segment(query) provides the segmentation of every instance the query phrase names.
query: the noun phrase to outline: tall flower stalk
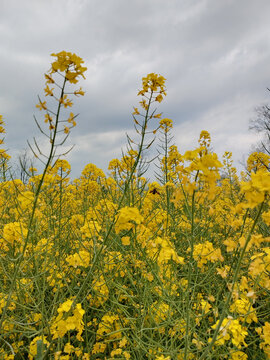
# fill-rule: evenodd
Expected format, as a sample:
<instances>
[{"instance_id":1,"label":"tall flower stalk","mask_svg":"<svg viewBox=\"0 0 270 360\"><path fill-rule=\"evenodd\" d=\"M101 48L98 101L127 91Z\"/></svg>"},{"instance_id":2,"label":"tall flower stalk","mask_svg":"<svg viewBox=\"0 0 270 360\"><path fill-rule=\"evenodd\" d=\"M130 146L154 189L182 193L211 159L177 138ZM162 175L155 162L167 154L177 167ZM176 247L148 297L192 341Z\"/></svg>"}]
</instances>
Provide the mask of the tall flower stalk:
<instances>
[{"instance_id":1,"label":"tall flower stalk","mask_svg":"<svg viewBox=\"0 0 270 360\"><path fill-rule=\"evenodd\" d=\"M56 153L57 148L65 142L72 127L76 126L75 117L71 111L68 117L61 119L60 116L63 108L67 108L73 105L69 95L83 96L84 94L81 88L71 92L66 93L66 87L68 83L72 84L76 84L81 76L84 78L84 73L88 68L81 66L84 62L78 55L63 51L56 54L50 54L57 59L51 65L49 72L45 74L46 84L44 89L45 95L53 98L56 103L56 111L49 107L46 101L42 101L39 96L39 102L36 106L39 110L45 112L44 121L49 127L48 131L44 131L35 118L35 120L42 134L46 136L50 144L50 149L48 154L43 154L34 138L35 148L29 143L28 143L35 157L39 159L44 165L44 169L35 189L32 209L23 246L20 254L14 261L14 271L11 282L7 299L2 311L2 315L0 321L0 329L6 316L6 311L9 306L14 289L18 273L22 264L26 250L30 241L39 197L42 190L42 186L49 167L53 165L53 160L61 155ZM54 80L57 74L62 81L59 85L59 80ZM59 128L62 123L64 128Z\"/></svg>"},{"instance_id":2,"label":"tall flower stalk","mask_svg":"<svg viewBox=\"0 0 270 360\"><path fill-rule=\"evenodd\" d=\"M126 178L123 191L114 214L113 219L104 238L102 246L100 247L95 256L89 271L77 294L73 304L73 307L85 289L103 251L106 246L112 230L118 218L119 212L126 197L131 183L141 158L143 151L149 148L152 144L153 140L149 143L145 145L145 139L149 122L152 118L160 118L161 114L155 114L156 109L151 111L151 105L156 102L160 103L166 95L165 86L165 77L152 73L142 79L142 89L138 92L138 96L142 95L142 99L139 104L145 113L141 114L138 108L134 108L133 117L136 131L140 137L140 141L137 143L137 150L134 150L131 144L136 143L128 137L129 143L131 146L131 150L134 155L134 160ZM143 120L142 121L137 117L141 116Z\"/></svg>"}]
</instances>

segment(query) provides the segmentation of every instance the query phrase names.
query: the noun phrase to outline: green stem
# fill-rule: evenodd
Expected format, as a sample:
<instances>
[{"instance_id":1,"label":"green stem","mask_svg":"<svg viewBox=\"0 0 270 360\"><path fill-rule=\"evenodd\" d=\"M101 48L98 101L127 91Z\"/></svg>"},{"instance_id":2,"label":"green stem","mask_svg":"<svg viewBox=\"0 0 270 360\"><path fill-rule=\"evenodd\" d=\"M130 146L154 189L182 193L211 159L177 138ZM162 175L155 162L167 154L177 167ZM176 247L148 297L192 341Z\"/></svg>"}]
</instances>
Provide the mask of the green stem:
<instances>
[{"instance_id":1,"label":"green stem","mask_svg":"<svg viewBox=\"0 0 270 360\"><path fill-rule=\"evenodd\" d=\"M36 210L39 197L45 177L48 168L54 156L53 155L55 147L55 143L59 121L59 118L61 106L61 102L59 101L58 107L56 115L55 126L53 136L51 140L51 146L49 155L40 181L37 188L35 195L31 216L29 221L27 234L25 239L24 244L22 251L15 264L14 268L14 272L10 286L9 294L7 298L6 303L2 311L2 315L0 321L0 328L1 328L6 315L7 310L10 304L11 299L15 285L18 273L25 254L32 230L32 227ZM65 77L61 91L60 100L63 96L66 83L67 79Z\"/></svg>"},{"instance_id":2,"label":"green stem","mask_svg":"<svg viewBox=\"0 0 270 360\"><path fill-rule=\"evenodd\" d=\"M185 343L184 360L188 359L189 338L190 318L190 311L192 307L192 300L193 294L191 294L191 277L193 269L193 261L194 239L194 225L195 203L195 196L196 190L194 190L192 195L191 216L191 234L190 253L190 257L188 267L188 288L186 292L186 301L185 299L186 307L186 322L185 339ZM199 172L199 171L197 171L195 178L195 184L198 178ZM195 287L194 285L193 292L195 291Z\"/></svg>"},{"instance_id":3,"label":"green stem","mask_svg":"<svg viewBox=\"0 0 270 360\"><path fill-rule=\"evenodd\" d=\"M201 360L205 359L208 354L211 350L216 340L223 321L227 312L227 309L232 297L234 288L237 281L240 269L241 264L247 247L250 241L251 237L259 218L263 208L264 202L262 202L259 209L255 219L254 220L252 227L247 237L246 241L238 259L238 260L232 281L232 286L229 292L226 300L224 304L222 313L221 314L220 319L214 332L213 337L211 341L199 359L200 360Z\"/></svg>"},{"instance_id":4,"label":"green stem","mask_svg":"<svg viewBox=\"0 0 270 360\"><path fill-rule=\"evenodd\" d=\"M170 207L169 189L166 185L168 181L168 142L167 127L165 127L165 166L165 181L166 199L166 227L165 231L167 232L165 234L167 237L168 233L168 226Z\"/></svg>"},{"instance_id":5,"label":"green stem","mask_svg":"<svg viewBox=\"0 0 270 360\"><path fill-rule=\"evenodd\" d=\"M152 90L148 103L148 105L145 116L141 134L141 141L139 145L139 149L137 157L133 166L130 173L129 177L126 182L125 185L122 196L115 211L114 215L114 219L111 223L108 230L106 235L100 248L96 253L95 257L92 262L92 265L87 274L73 302L73 308L87 285L89 287L89 281L96 265L103 250L107 244L108 239L111 232L116 221L116 215L121 207L128 189L133 176L138 165L143 148L146 131L147 127L149 110L153 94Z\"/></svg>"}]
</instances>

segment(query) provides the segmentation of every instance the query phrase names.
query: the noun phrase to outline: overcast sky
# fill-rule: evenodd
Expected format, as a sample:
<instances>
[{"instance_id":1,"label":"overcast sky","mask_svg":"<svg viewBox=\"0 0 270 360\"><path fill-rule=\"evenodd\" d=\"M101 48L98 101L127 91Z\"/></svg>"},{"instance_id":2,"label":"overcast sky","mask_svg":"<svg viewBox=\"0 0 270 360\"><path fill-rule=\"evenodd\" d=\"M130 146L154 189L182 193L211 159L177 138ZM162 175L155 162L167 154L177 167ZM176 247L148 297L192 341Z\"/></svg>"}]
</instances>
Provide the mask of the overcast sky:
<instances>
[{"instance_id":1,"label":"overcast sky","mask_svg":"<svg viewBox=\"0 0 270 360\"><path fill-rule=\"evenodd\" d=\"M269 20L270 0L67 0L0 0L0 66L1 72L0 111L6 123L6 146L14 159L27 147L27 139L31 141L33 136L41 139L32 116L42 117L36 106L38 94L43 95L44 74L49 68L52 59L50 53L64 50L76 53L84 59L87 67L86 78L79 83L86 92L85 97L75 98L73 112L79 112L77 126L70 135L69 144L76 144L67 158L72 166L72 176L79 176L84 166L91 162L106 171L109 161L113 158L120 157L126 142L125 132L132 134L133 125L131 113L140 100L136 95L141 86L141 78L152 71L166 77L167 96L157 109L166 117L174 121L174 141L181 153L196 146L200 131L204 129L211 133L213 150L220 156L226 151L233 151L236 167L259 137L248 130L250 118L254 117L254 107L269 101L269 92L265 89L270 86L270 25Z\"/></svg>"}]
</instances>

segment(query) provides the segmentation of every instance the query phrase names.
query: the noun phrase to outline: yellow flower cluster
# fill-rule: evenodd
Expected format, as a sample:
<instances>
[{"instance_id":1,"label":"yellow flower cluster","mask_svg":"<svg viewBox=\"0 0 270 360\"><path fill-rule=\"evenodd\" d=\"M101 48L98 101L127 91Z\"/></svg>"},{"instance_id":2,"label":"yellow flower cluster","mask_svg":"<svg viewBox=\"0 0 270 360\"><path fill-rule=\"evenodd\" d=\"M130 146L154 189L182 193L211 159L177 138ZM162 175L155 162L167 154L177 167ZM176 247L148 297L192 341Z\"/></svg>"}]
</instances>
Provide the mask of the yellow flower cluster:
<instances>
[{"instance_id":1,"label":"yellow flower cluster","mask_svg":"<svg viewBox=\"0 0 270 360\"><path fill-rule=\"evenodd\" d=\"M260 336L263 341L260 345L261 348L264 349L265 352L269 359L270 351L270 322L266 321L264 326L263 326L260 328L256 329L257 332Z\"/></svg>"},{"instance_id":2,"label":"yellow flower cluster","mask_svg":"<svg viewBox=\"0 0 270 360\"><path fill-rule=\"evenodd\" d=\"M241 183L241 192L245 194L245 198L247 199L247 203L245 205L246 207L253 208L262 203L266 198L270 191L270 172L269 172L264 169L259 169L256 173L252 173L250 181Z\"/></svg>"},{"instance_id":3,"label":"yellow flower cluster","mask_svg":"<svg viewBox=\"0 0 270 360\"><path fill-rule=\"evenodd\" d=\"M80 57L75 54L68 52L63 51L59 53L52 53L51 56L58 58L52 63L50 71L45 75L46 83L44 90L46 98L48 96L54 98L57 102L58 109L62 106L65 108L72 107L73 103L72 101L65 92L65 88L66 82L73 84L77 84L79 76L85 78L84 73L88 68L81 66L84 62ZM40 110L46 111L45 118L45 123L49 123L49 130L57 131L57 125L59 120L58 115L54 115L59 112L59 110L55 111L49 108L47 102L43 101L39 97L39 103L35 106ZM69 117L61 122L68 123L69 126L64 125L64 133L67 135L72 127L76 126L75 118L74 114L70 111ZM63 85L58 84L56 80L52 77L56 73L63 73L64 81ZM83 97L84 93L81 87L72 93L77 96L82 95ZM58 95L55 92L55 87L51 87L51 84L55 84L58 89L61 89Z\"/></svg>"},{"instance_id":4,"label":"yellow flower cluster","mask_svg":"<svg viewBox=\"0 0 270 360\"><path fill-rule=\"evenodd\" d=\"M200 146L205 147L209 147L211 142L211 137L208 131L204 130L202 132L201 130L200 136L198 141L200 145Z\"/></svg>"},{"instance_id":5,"label":"yellow flower cluster","mask_svg":"<svg viewBox=\"0 0 270 360\"><path fill-rule=\"evenodd\" d=\"M160 128L165 129L163 130L167 133L169 130L170 129L172 128L173 123L171 119L165 118L161 120L160 119L159 125L160 123Z\"/></svg>"},{"instance_id":6,"label":"yellow flower cluster","mask_svg":"<svg viewBox=\"0 0 270 360\"><path fill-rule=\"evenodd\" d=\"M251 171L255 172L261 169L264 170L269 169L270 161L270 157L268 154L260 152L254 152L248 157L247 162L247 169L250 173Z\"/></svg>"},{"instance_id":7,"label":"yellow flower cluster","mask_svg":"<svg viewBox=\"0 0 270 360\"><path fill-rule=\"evenodd\" d=\"M28 356L29 360L33 360L36 358L37 354L37 349L39 348L41 349L41 353L44 353L47 348L49 344L49 343L46 338L47 337L41 336L36 336L31 342L29 348L29 354Z\"/></svg>"},{"instance_id":8,"label":"yellow flower cluster","mask_svg":"<svg viewBox=\"0 0 270 360\"><path fill-rule=\"evenodd\" d=\"M75 83L74 84L78 82L78 77L81 76L85 79L84 73L87 69L88 68L82 66L83 62L84 63L83 59L76 55L77 54L73 54L70 52L63 51L59 53L53 53L50 55L57 58L57 60L52 63L51 72L51 74L59 71L61 72L65 72L65 76L67 80L71 83Z\"/></svg>"},{"instance_id":9,"label":"yellow flower cluster","mask_svg":"<svg viewBox=\"0 0 270 360\"><path fill-rule=\"evenodd\" d=\"M72 255L69 255L66 259L67 263L71 266L75 268L76 268L79 266L87 267L90 263L90 256L89 252L84 250L80 250L79 252Z\"/></svg>"},{"instance_id":10,"label":"yellow flower cluster","mask_svg":"<svg viewBox=\"0 0 270 360\"><path fill-rule=\"evenodd\" d=\"M214 248L212 243L208 241L203 242L205 243L195 244L194 249L193 255L195 260L196 260L198 267L203 268L205 264L206 265L208 261L214 263L218 261L223 262L224 260L223 255L222 257L220 248L216 249Z\"/></svg>"},{"instance_id":11,"label":"yellow flower cluster","mask_svg":"<svg viewBox=\"0 0 270 360\"><path fill-rule=\"evenodd\" d=\"M14 251L18 251L20 249L20 245L22 245L24 239L27 234L27 230L25 226L21 223L17 221L6 224L3 229L3 237L2 242L6 250L8 245L14 248Z\"/></svg>"},{"instance_id":12,"label":"yellow flower cluster","mask_svg":"<svg viewBox=\"0 0 270 360\"><path fill-rule=\"evenodd\" d=\"M233 312L237 313L244 316L246 322L249 323L254 322L258 322L258 320L254 309L251 300L247 296L243 296L240 298L235 300L233 304L230 307L230 311Z\"/></svg>"},{"instance_id":13,"label":"yellow flower cluster","mask_svg":"<svg viewBox=\"0 0 270 360\"><path fill-rule=\"evenodd\" d=\"M81 304L76 304L75 308L72 311L73 300L69 299L62 304L57 310L58 314L55 318L52 319L52 324L50 328L50 331L52 335L52 339L63 338L67 332L72 331L77 331L76 337L79 341L83 341L83 338L81 336L84 329L83 316L85 312L82 308ZM71 313L71 315L67 315Z\"/></svg>"},{"instance_id":14,"label":"yellow flower cluster","mask_svg":"<svg viewBox=\"0 0 270 360\"><path fill-rule=\"evenodd\" d=\"M140 214L139 210L137 208L133 207L122 207L124 208L120 209L118 217L115 226L115 230L117 234L121 231L124 230L129 230L135 228L135 226L140 224L143 222L143 218Z\"/></svg>"},{"instance_id":15,"label":"yellow flower cluster","mask_svg":"<svg viewBox=\"0 0 270 360\"><path fill-rule=\"evenodd\" d=\"M158 93L158 94L155 99L156 101L160 102L163 100L163 96L166 96L165 87L165 80L166 80L163 76L155 74L156 73L151 73L144 77L143 76L142 83L142 90L139 91L138 95L144 95L149 92L152 93Z\"/></svg>"},{"instance_id":16,"label":"yellow flower cluster","mask_svg":"<svg viewBox=\"0 0 270 360\"><path fill-rule=\"evenodd\" d=\"M239 347L244 344L246 347L245 339L248 334L248 333L245 328L241 325L237 319L234 319L230 317L223 319L222 325L219 332L220 333L217 341L216 342L217 345L224 345L226 341L231 341L234 346ZM211 327L214 329L217 327L218 321Z\"/></svg>"}]
</instances>

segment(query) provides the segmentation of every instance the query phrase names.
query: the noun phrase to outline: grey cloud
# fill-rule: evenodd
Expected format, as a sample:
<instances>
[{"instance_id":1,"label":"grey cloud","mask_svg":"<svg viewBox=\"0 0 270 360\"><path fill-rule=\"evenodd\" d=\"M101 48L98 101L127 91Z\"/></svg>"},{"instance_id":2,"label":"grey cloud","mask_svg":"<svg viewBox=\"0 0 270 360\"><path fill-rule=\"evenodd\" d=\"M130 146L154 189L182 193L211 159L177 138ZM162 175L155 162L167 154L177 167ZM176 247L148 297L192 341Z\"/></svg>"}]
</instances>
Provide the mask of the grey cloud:
<instances>
[{"instance_id":1,"label":"grey cloud","mask_svg":"<svg viewBox=\"0 0 270 360\"><path fill-rule=\"evenodd\" d=\"M109 1L91 0L34 0L2 0L0 19L0 64L1 68L0 113L4 115L7 126L6 144L16 152L25 147L26 139L39 134L32 119L33 114L41 115L35 107L38 94L42 95L44 84L43 73L47 71L51 60L50 53L65 50L75 52L84 59L88 68L87 79L79 84L87 91L84 98L74 99L74 113L80 113L78 124L71 134L71 142L80 141L69 158L78 175L89 150L89 162L98 161L97 166L104 166L115 153L121 154L120 145L124 145L125 137L121 137L115 142L106 141L99 146L97 140L103 141L104 134L121 134L132 130L132 107L137 106L139 99L136 95L141 83L141 77L150 72L160 73L167 78L168 97L157 107L165 116L173 119L175 123L175 137L184 148L189 141L192 147L199 130L210 128L218 140L212 142L222 154L222 138L241 139L241 149L232 141L225 140L240 157L248 151L255 137L248 134L248 121L254 106L267 100L268 94L264 89L269 85L270 35L268 21L270 6L269 0L241 0L235 1L197 0L138 0L134 1L118 0Z\"/></svg>"}]
</instances>

